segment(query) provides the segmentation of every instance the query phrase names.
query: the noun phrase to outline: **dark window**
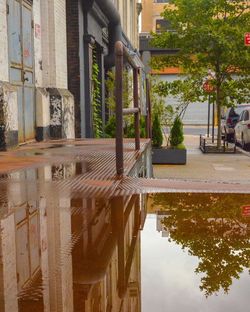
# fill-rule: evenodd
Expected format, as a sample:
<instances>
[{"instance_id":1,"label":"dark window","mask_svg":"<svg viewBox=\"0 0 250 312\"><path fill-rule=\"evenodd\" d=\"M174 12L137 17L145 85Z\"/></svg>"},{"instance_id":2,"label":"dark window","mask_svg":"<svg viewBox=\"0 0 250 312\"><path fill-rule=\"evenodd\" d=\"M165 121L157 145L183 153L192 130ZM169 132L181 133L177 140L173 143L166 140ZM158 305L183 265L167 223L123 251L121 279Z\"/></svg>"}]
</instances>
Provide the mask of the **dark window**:
<instances>
[{"instance_id":1,"label":"dark window","mask_svg":"<svg viewBox=\"0 0 250 312\"><path fill-rule=\"evenodd\" d=\"M164 31L171 30L171 27L170 22L164 19L157 19L156 22L156 32L160 32Z\"/></svg>"},{"instance_id":2,"label":"dark window","mask_svg":"<svg viewBox=\"0 0 250 312\"><path fill-rule=\"evenodd\" d=\"M154 0L155 3L168 3L170 1L168 0Z\"/></svg>"}]
</instances>

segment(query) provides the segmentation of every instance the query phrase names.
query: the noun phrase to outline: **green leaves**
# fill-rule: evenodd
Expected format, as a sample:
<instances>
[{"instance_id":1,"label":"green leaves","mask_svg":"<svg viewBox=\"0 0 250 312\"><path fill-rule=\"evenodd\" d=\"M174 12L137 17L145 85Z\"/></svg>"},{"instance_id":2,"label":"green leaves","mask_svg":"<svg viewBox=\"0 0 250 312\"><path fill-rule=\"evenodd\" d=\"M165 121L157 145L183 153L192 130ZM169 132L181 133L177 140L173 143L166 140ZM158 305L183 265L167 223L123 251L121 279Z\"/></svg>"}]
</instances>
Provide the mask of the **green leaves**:
<instances>
[{"instance_id":1,"label":"green leaves","mask_svg":"<svg viewBox=\"0 0 250 312\"><path fill-rule=\"evenodd\" d=\"M101 108L101 89L100 91L101 84L99 80L99 67L96 60L96 55L94 50L93 54L92 73L92 109L94 137L98 138L102 137L103 131L102 127Z\"/></svg>"},{"instance_id":2,"label":"green leaves","mask_svg":"<svg viewBox=\"0 0 250 312\"><path fill-rule=\"evenodd\" d=\"M174 121L172 128L171 126L170 137L170 145L173 147L175 147L182 143L183 143L184 139L183 130L183 125L179 117L176 117Z\"/></svg>"},{"instance_id":3,"label":"green leaves","mask_svg":"<svg viewBox=\"0 0 250 312\"><path fill-rule=\"evenodd\" d=\"M250 235L249 231L250 225L250 219L242 216L241 209L241 205L248 205L250 200L249 195L240 194L192 194L188 193L184 194L178 194L155 194L153 197L153 205L159 210L167 212L167 217L163 219L163 224L170 234L170 239L188 251L190 255L197 257L199 262L195 272L201 276L200 290L207 296L215 294L221 290L227 293L234 279L238 279L242 270L250 268Z\"/></svg>"},{"instance_id":4,"label":"green leaves","mask_svg":"<svg viewBox=\"0 0 250 312\"><path fill-rule=\"evenodd\" d=\"M158 69L166 67L181 67L182 71L188 78L183 82L179 81L163 86L159 86L159 92L163 95L163 88L166 94L176 94L177 89L180 94L181 100L185 103L203 100L208 96L204 91L202 95L202 84L207 75L209 70L216 74L212 82L215 90L213 96L216 100L218 125L218 147L221 145L220 116L221 107L230 105L232 103L250 102L249 86L250 66L250 48L244 45L244 33L249 31L250 19L250 12L249 1L230 0L172 0L171 5L167 5L162 15L171 25L174 31L169 31L153 34L152 46L171 49L179 49L175 55L158 56L153 59L151 64L154 69ZM191 92L189 90L189 85L192 85Z\"/></svg>"}]
</instances>

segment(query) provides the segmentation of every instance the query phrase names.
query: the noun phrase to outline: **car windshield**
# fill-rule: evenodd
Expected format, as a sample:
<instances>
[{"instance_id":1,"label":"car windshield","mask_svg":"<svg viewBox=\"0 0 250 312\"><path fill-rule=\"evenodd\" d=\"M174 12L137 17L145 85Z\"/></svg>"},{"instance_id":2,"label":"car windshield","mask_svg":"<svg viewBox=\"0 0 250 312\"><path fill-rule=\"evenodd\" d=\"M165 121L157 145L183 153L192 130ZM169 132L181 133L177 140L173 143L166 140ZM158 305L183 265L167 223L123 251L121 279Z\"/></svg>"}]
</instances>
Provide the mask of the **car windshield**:
<instances>
[{"instance_id":1,"label":"car windshield","mask_svg":"<svg viewBox=\"0 0 250 312\"><path fill-rule=\"evenodd\" d=\"M239 106L235 108L234 109L235 114L240 115L243 110L248 109L250 108L250 105L242 105L244 106Z\"/></svg>"}]
</instances>

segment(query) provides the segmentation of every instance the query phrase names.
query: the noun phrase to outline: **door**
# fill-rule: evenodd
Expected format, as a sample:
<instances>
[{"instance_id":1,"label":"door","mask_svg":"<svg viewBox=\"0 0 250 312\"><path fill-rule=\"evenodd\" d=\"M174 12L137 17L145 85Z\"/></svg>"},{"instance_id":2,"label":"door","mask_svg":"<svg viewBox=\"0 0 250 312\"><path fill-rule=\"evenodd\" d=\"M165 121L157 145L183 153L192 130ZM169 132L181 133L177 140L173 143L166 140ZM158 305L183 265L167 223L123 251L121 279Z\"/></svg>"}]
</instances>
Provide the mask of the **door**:
<instances>
[{"instance_id":1,"label":"door","mask_svg":"<svg viewBox=\"0 0 250 312\"><path fill-rule=\"evenodd\" d=\"M244 117L244 110L240 115L237 123L236 124L234 129L235 131L236 140L239 142L241 141L242 128Z\"/></svg>"},{"instance_id":2,"label":"door","mask_svg":"<svg viewBox=\"0 0 250 312\"><path fill-rule=\"evenodd\" d=\"M17 87L18 93L18 138L20 143L33 139L35 136L35 111L34 88L34 82L33 61L34 55L33 50L32 7L32 1L28 0L8 0L8 29L9 51L10 82Z\"/></svg>"}]
</instances>

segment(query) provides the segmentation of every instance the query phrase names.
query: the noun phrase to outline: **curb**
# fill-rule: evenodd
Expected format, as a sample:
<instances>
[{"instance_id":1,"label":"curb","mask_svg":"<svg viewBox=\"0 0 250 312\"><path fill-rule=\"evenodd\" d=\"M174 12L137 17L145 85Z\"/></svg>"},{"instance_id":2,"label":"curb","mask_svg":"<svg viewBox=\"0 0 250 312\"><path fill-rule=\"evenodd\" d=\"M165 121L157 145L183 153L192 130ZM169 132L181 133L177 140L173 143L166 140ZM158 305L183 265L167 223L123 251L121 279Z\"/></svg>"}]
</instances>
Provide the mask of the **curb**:
<instances>
[{"instance_id":1,"label":"curb","mask_svg":"<svg viewBox=\"0 0 250 312\"><path fill-rule=\"evenodd\" d=\"M250 152L248 152L239 147L236 147L236 150L241 153L245 155L246 156L250 157Z\"/></svg>"}]
</instances>

